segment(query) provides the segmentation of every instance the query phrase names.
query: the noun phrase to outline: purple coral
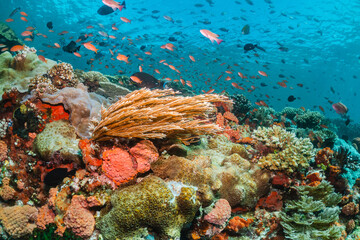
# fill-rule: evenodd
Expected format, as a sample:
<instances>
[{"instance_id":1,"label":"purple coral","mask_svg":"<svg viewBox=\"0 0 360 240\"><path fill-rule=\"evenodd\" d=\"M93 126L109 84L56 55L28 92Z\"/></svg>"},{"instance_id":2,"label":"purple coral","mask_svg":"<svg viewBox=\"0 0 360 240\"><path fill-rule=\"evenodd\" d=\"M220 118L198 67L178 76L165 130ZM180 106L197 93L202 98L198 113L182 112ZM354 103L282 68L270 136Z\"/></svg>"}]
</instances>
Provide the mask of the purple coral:
<instances>
[{"instance_id":1,"label":"purple coral","mask_svg":"<svg viewBox=\"0 0 360 240\"><path fill-rule=\"evenodd\" d=\"M78 135L83 138L90 138L92 131L92 123L100 120L100 116L101 104L98 99L94 99L87 91L87 88L82 84L78 84L77 88L71 87L66 87L52 94L44 93L40 100L50 104L63 104L66 110L70 111L70 119L71 123L75 128Z\"/></svg>"}]
</instances>

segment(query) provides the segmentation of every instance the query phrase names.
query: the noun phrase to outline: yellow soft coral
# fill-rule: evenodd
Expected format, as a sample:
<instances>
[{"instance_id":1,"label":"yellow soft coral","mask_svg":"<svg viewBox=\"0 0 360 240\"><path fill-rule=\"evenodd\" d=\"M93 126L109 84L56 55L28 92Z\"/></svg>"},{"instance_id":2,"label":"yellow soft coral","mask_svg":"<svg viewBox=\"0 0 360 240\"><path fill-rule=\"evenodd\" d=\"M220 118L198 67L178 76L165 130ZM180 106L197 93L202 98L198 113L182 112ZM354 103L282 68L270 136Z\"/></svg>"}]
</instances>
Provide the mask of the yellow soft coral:
<instances>
[{"instance_id":1,"label":"yellow soft coral","mask_svg":"<svg viewBox=\"0 0 360 240\"><path fill-rule=\"evenodd\" d=\"M309 138L297 138L294 133L288 132L284 129L279 126L275 125L269 128L261 127L254 131L252 137L266 146L273 152L261 157L259 160L259 166L270 170L285 171L288 173L291 173L299 169L308 167L309 166L308 162L313 158L315 154L313 148L313 146Z\"/></svg>"}]
</instances>

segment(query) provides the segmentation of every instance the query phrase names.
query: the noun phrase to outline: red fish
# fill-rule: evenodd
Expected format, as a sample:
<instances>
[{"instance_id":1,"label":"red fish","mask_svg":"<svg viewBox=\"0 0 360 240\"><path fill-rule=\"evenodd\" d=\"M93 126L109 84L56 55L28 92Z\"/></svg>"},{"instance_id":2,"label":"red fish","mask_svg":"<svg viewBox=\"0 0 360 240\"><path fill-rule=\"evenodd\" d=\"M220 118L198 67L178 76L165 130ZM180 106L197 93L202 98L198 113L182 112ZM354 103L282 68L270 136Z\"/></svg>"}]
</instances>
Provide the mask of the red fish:
<instances>
[{"instance_id":1,"label":"red fish","mask_svg":"<svg viewBox=\"0 0 360 240\"><path fill-rule=\"evenodd\" d=\"M343 103L339 102L337 103L332 104L332 107L336 112L337 113L341 115L343 115L347 113L348 111L348 109Z\"/></svg>"},{"instance_id":2,"label":"red fish","mask_svg":"<svg viewBox=\"0 0 360 240\"><path fill-rule=\"evenodd\" d=\"M121 20L126 23L131 23L131 22L128 18L122 17L120 17Z\"/></svg>"},{"instance_id":3,"label":"red fish","mask_svg":"<svg viewBox=\"0 0 360 240\"><path fill-rule=\"evenodd\" d=\"M267 73L263 71L258 71L259 74L265 77L268 77Z\"/></svg>"},{"instance_id":4,"label":"red fish","mask_svg":"<svg viewBox=\"0 0 360 240\"><path fill-rule=\"evenodd\" d=\"M120 9L118 10L121 11L123 9L124 5L120 5L120 3L116 2L113 0L102 0L102 1L106 6L110 7L115 11L116 9Z\"/></svg>"}]
</instances>

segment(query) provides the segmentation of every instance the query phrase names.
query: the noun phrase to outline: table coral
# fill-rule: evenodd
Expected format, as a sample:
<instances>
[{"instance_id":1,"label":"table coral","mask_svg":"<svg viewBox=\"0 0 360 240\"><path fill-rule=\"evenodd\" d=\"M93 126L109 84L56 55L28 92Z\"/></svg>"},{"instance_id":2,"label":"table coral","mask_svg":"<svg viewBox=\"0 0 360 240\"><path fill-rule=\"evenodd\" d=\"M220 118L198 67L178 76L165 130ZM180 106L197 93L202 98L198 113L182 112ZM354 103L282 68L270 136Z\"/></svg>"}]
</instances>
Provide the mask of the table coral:
<instances>
[{"instance_id":1,"label":"table coral","mask_svg":"<svg viewBox=\"0 0 360 240\"><path fill-rule=\"evenodd\" d=\"M285 171L288 173L292 173L302 168L305 168L309 166L309 162L314 156L313 146L308 138L297 138L294 133L288 132L284 129L279 126L274 125L274 126L268 128L262 127L258 127L253 133L253 138L262 143L269 148L270 153L265 156L262 156L259 160L259 166L271 170L281 171Z\"/></svg>"},{"instance_id":2,"label":"table coral","mask_svg":"<svg viewBox=\"0 0 360 240\"><path fill-rule=\"evenodd\" d=\"M110 212L106 214L97 222L97 226L106 240L121 239L136 239L147 235L147 228L151 228L161 235L165 235L166 239L175 238L180 238L180 232L184 225L192 221L200 205L196 198L195 188L176 182L167 182L155 176L147 176L140 183L124 188L112 195L111 200L111 204L113 207Z\"/></svg>"},{"instance_id":3,"label":"table coral","mask_svg":"<svg viewBox=\"0 0 360 240\"><path fill-rule=\"evenodd\" d=\"M0 219L5 231L13 238L20 238L24 239L25 236L32 233L32 232L36 227L35 221L37 217L38 211L35 207L26 205L24 206L20 206L6 207L0 208Z\"/></svg>"},{"instance_id":4,"label":"table coral","mask_svg":"<svg viewBox=\"0 0 360 240\"><path fill-rule=\"evenodd\" d=\"M64 216L64 222L65 226L77 235L83 238L86 238L91 236L94 230L95 224L95 220L92 213L87 209L88 205L84 196L80 195L74 195L72 198L71 203L69 207Z\"/></svg>"},{"instance_id":5,"label":"table coral","mask_svg":"<svg viewBox=\"0 0 360 240\"><path fill-rule=\"evenodd\" d=\"M129 181L133 179L137 174L137 168L136 163L132 157L127 151L120 148L116 148L108 150L103 152L103 160L102 169L107 177L114 181L118 185Z\"/></svg>"}]
</instances>

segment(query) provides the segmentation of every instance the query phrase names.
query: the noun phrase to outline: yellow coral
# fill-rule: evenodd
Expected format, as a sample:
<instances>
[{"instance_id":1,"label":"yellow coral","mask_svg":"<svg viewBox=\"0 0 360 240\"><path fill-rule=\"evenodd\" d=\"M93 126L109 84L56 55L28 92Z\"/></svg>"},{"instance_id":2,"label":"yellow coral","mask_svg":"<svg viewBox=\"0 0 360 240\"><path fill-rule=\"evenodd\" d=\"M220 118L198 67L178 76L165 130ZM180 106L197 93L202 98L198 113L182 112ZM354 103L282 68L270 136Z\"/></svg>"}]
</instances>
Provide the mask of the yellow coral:
<instances>
[{"instance_id":1,"label":"yellow coral","mask_svg":"<svg viewBox=\"0 0 360 240\"><path fill-rule=\"evenodd\" d=\"M291 173L299 169L308 167L310 165L308 163L315 155L312 144L309 138L297 138L294 133L288 132L284 129L279 126L275 125L269 128L261 127L255 130L252 137L258 141L262 142L265 145L273 152L261 157L259 160L259 166L271 170L282 171L286 171L287 173Z\"/></svg>"}]
</instances>

